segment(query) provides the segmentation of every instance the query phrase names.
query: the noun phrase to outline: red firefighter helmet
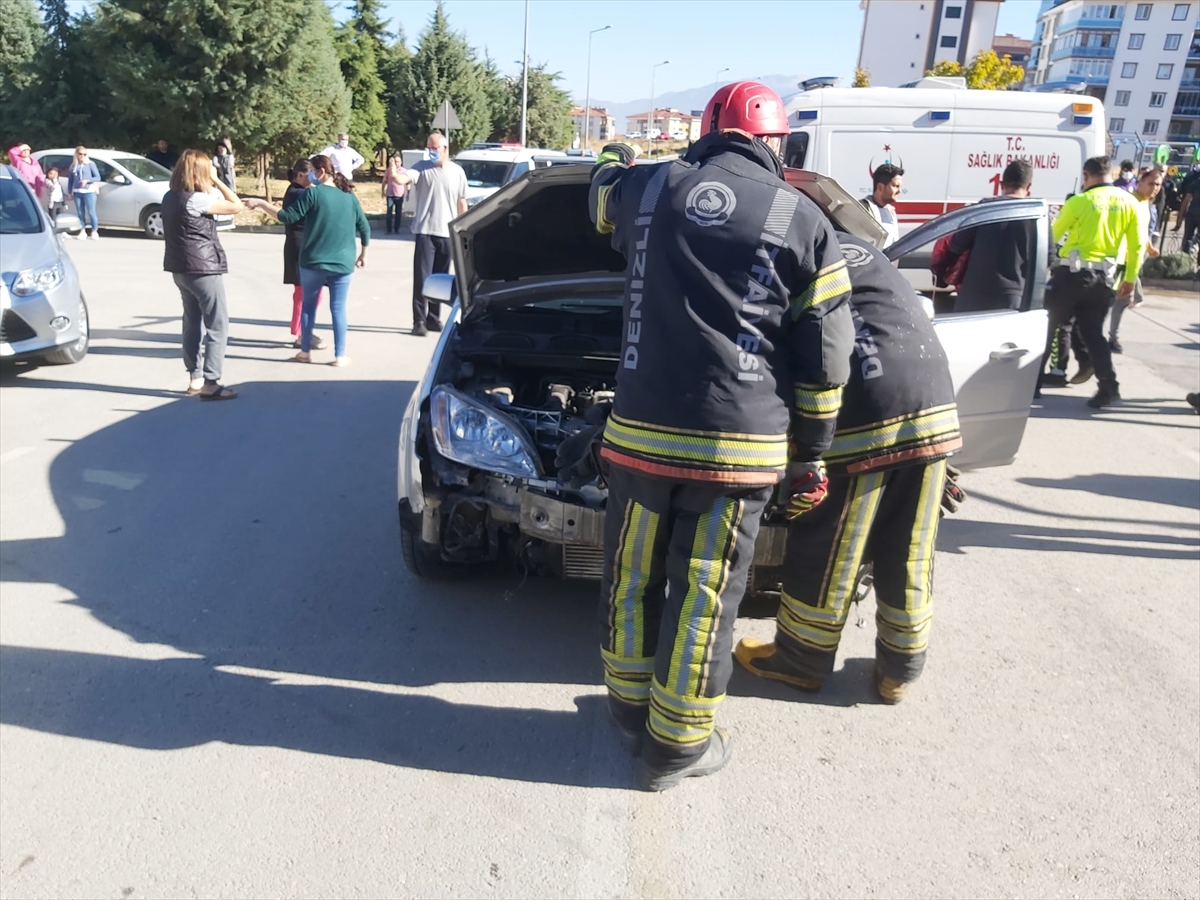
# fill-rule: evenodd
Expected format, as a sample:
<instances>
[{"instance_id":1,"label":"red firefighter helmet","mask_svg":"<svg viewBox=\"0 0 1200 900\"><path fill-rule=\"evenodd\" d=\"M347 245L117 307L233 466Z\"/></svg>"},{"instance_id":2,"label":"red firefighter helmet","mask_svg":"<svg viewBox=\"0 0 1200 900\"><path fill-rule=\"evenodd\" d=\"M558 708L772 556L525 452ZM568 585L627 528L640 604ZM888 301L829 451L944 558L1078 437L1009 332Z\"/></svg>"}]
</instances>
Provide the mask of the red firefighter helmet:
<instances>
[{"instance_id":1,"label":"red firefighter helmet","mask_svg":"<svg viewBox=\"0 0 1200 900\"><path fill-rule=\"evenodd\" d=\"M742 81L723 86L712 97L704 110L701 131L702 135L714 131L737 129L756 136L788 135L790 130L783 102L779 95L764 84L751 81Z\"/></svg>"}]
</instances>

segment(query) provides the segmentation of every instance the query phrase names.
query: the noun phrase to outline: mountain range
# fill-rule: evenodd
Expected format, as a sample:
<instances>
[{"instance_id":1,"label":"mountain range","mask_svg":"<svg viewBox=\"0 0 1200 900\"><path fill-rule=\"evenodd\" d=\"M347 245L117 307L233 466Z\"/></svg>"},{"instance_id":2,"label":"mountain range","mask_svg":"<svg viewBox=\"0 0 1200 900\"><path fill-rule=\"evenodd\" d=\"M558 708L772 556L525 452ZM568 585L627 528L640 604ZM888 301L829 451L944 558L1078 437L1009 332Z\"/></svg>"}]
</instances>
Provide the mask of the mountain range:
<instances>
[{"instance_id":1,"label":"mountain range","mask_svg":"<svg viewBox=\"0 0 1200 900\"><path fill-rule=\"evenodd\" d=\"M654 96L654 104L656 108L674 108L686 113L703 109L714 92L714 86L711 84L679 91L669 92ZM650 98L646 97L622 103L593 99L592 104L593 108L606 108L615 120L616 129L619 133L625 130L627 116L646 112L649 108ZM798 84L806 76L782 75L767 75L758 80L769 86L785 98L799 90ZM582 105L584 98L576 98L576 102Z\"/></svg>"}]
</instances>

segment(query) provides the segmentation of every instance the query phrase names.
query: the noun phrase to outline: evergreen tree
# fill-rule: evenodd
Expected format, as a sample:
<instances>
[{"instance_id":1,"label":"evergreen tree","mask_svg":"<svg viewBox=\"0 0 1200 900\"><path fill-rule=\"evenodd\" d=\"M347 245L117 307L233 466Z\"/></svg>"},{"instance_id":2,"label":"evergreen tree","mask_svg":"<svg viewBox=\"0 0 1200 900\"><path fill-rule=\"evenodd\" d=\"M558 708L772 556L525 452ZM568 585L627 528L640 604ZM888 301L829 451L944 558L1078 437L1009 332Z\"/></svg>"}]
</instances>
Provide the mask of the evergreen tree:
<instances>
[{"instance_id":1,"label":"evergreen tree","mask_svg":"<svg viewBox=\"0 0 1200 900\"><path fill-rule=\"evenodd\" d=\"M0 153L7 151L8 147L17 142L33 143L37 139L25 134L30 127L36 125L37 109L30 96L29 89L36 81L36 60L45 41L42 25L33 0L0 0L0 144Z\"/></svg>"},{"instance_id":2,"label":"evergreen tree","mask_svg":"<svg viewBox=\"0 0 1200 900\"><path fill-rule=\"evenodd\" d=\"M387 136L390 147L409 146L407 134L404 130L403 113L406 102L406 87L409 76L408 68L411 62L412 54L406 43L405 33L401 27L392 45L386 46L380 59L380 74L384 84L383 100L386 108Z\"/></svg>"},{"instance_id":3,"label":"evergreen tree","mask_svg":"<svg viewBox=\"0 0 1200 900\"><path fill-rule=\"evenodd\" d=\"M510 133L514 121L519 121L520 92L518 87L515 103L513 94L507 79L499 70L491 56L485 52L485 59L480 65L479 76L489 106L491 126L488 133L490 141L504 141L515 138Z\"/></svg>"},{"instance_id":4,"label":"evergreen tree","mask_svg":"<svg viewBox=\"0 0 1200 900\"><path fill-rule=\"evenodd\" d=\"M374 168L374 152L385 143L387 118L384 102L385 85L381 75L381 61L386 50L384 38L388 36L380 16L380 0L355 0L351 18L338 29L337 49L345 82L351 93L351 116L348 131L351 145L370 158Z\"/></svg>"},{"instance_id":5,"label":"evergreen tree","mask_svg":"<svg viewBox=\"0 0 1200 900\"><path fill-rule=\"evenodd\" d=\"M419 40L416 52L406 67L402 85L395 98L393 140L399 146L423 146L434 117L445 100L449 100L463 126L450 134L452 151L488 137L492 128L491 109L480 75L480 67L471 48L461 34L451 31L443 4L440 0Z\"/></svg>"},{"instance_id":6,"label":"evergreen tree","mask_svg":"<svg viewBox=\"0 0 1200 900\"><path fill-rule=\"evenodd\" d=\"M557 85L561 74L547 72L544 64L529 68L527 106L527 128L526 141L529 146L547 149L565 149L573 142L574 130L571 114L572 103L569 94ZM519 137L521 109L522 80L519 76L509 80L510 105L512 118L507 133Z\"/></svg>"}]
</instances>

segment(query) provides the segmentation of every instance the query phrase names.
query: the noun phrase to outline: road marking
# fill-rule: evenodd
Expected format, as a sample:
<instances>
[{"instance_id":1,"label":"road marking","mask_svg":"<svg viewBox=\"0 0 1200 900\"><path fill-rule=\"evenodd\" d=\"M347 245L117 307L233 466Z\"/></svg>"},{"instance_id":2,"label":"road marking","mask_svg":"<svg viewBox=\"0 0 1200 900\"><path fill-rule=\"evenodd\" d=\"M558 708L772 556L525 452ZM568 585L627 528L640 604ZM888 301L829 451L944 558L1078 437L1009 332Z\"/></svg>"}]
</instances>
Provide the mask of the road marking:
<instances>
[{"instance_id":1,"label":"road marking","mask_svg":"<svg viewBox=\"0 0 1200 900\"><path fill-rule=\"evenodd\" d=\"M0 463L6 463L33 452L34 447L17 447L0 456Z\"/></svg>"},{"instance_id":2,"label":"road marking","mask_svg":"<svg viewBox=\"0 0 1200 900\"><path fill-rule=\"evenodd\" d=\"M85 482L125 490L131 490L139 486L148 477L143 473L126 473L107 470L99 470L89 469L84 471L83 476Z\"/></svg>"}]
</instances>

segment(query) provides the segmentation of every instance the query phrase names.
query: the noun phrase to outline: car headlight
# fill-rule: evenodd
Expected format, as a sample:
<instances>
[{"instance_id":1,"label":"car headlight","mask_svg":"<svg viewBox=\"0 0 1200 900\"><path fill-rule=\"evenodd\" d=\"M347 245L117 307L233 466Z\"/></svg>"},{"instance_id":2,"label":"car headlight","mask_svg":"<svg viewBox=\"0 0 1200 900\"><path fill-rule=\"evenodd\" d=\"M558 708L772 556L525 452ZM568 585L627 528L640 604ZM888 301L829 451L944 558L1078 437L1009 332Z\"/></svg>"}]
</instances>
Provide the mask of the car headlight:
<instances>
[{"instance_id":1,"label":"car headlight","mask_svg":"<svg viewBox=\"0 0 1200 900\"><path fill-rule=\"evenodd\" d=\"M438 452L446 458L472 467L514 476L532 478L541 474L537 452L523 428L509 417L474 400L452 388L438 387L431 394L433 433Z\"/></svg>"},{"instance_id":2,"label":"car headlight","mask_svg":"<svg viewBox=\"0 0 1200 900\"><path fill-rule=\"evenodd\" d=\"M467 203L468 208L472 208L486 198L479 196L478 197L468 198Z\"/></svg>"},{"instance_id":3,"label":"car headlight","mask_svg":"<svg viewBox=\"0 0 1200 900\"><path fill-rule=\"evenodd\" d=\"M13 295L22 297L49 291L56 287L63 281L64 273L62 265L57 262L48 266L19 272L13 283L11 291Z\"/></svg>"}]
</instances>

